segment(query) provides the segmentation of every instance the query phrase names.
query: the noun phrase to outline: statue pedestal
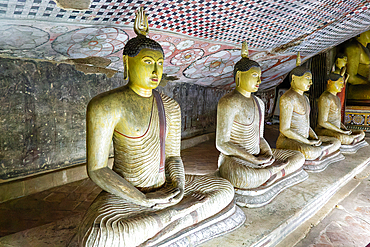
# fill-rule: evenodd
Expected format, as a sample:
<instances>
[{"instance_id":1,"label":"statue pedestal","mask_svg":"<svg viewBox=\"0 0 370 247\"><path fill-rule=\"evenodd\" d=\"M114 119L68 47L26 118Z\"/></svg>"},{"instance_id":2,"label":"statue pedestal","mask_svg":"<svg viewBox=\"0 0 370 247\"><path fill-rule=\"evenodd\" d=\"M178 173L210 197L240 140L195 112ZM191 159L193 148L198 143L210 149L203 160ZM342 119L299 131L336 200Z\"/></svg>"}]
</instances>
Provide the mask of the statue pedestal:
<instances>
[{"instance_id":1,"label":"statue pedestal","mask_svg":"<svg viewBox=\"0 0 370 247\"><path fill-rule=\"evenodd\" d=\"M272 201L277 195L285 189L288 188L305 180L308 178L308 174L302 169L301 169L285 177L281 178L272 184L268 186L263 185L257 188L251 189L235 189L235 200L237 205L243 207L247 207L251 208L260 207L265 205Z\"/></svg>"},{"instance_id":2,"label":"statue pedestal","mask_svg":"<svg viewBox=\"0 0 370 247\"><path fill-rule=\"evenodd\" d=\"M319 159L313 160L306 160L302 168L310 172L320 172L325 170L328 166L328 165L342 160L346 158L340 153L340 150L337 151L327 156L326 156L320 160Z\"/></svg>"},{"instance_id":3,"label":"statue pedestal","mask_svg":"<svg viewBox=\"0 0 370 247\"><path fill-rule=\"evenodd\" d=\"M360 148L365 147L369 145L365 140L363 140L353 145L341 145L340 149L341 153L346 154L353 154L357 152Z\"/></svg>"}]
</instances>

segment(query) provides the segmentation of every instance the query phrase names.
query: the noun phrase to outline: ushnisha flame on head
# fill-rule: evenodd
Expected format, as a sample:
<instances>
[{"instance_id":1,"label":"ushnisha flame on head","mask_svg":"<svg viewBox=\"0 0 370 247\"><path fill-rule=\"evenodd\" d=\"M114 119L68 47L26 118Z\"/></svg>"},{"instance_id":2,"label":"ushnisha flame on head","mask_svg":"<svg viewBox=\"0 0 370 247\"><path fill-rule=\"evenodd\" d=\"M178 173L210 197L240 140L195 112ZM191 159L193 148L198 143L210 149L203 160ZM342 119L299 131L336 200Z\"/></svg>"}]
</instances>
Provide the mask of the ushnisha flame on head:
<instances>
[{"instance_id":1,"label":"ushnisha flame on head","mask_svg":"<svg viewBox=\"0 0 370 247\"><path fill-rule=\"evenodd\" d=\"M249 59L248 46L246 42L245 40L242 44L241 56L242 58L235 64L234 69L233 76L234 74L234 80L237 72L238 71L242 71L240 72L248 71L250 68L255 67L259 67L260 69L260 65L255 61Z\"/></svg>"},{"instance_id":2,"label":"ushnisha flame on head","mask_svg":"<svg viewBox=\"0 0 370 247\"><path fill-rule=\"evenodd\" d=\"M136 37L129 40L125 46L123 51L123 55L127 55L130 57L135 57L141 50L146 48L148 49L161 51L164 56L164 54L163 50L160 44L155 41L151 39L146 37L148 35L149 31L149 27L147 17L142 6L140 9L136 12L136 16L134 24L134 30L137 35Z\"/></svg>"},{"instance_id":3,"label":"ushnisha flame on head","mask_svg":"<svg viewBox=\"0 0 370 247\"><path fill-rule=\"evenodd\" d=\"M292 75L294 75L300 77L304 75L304 74L308 72L311 73L311 72L308 68L301 66L301 61L300 52L298 52L297 55L296 61L296 65L297 67L295 68L290 72L289 76L290 82L292 79Z\"/></svg>"}]
</instances>

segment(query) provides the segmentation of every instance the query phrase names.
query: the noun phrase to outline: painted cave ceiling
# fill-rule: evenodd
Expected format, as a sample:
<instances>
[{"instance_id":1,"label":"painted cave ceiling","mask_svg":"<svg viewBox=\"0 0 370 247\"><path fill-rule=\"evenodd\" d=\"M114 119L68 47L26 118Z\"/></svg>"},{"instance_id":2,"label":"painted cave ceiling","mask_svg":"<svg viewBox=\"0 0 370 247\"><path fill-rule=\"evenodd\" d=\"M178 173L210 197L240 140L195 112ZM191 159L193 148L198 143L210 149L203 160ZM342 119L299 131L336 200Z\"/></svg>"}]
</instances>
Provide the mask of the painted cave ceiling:
<instances>
[{"instance_id":1,"label":"painted cave ceiling","mask_svg":"<svg viewBox=\"0 0 370 247\"><path fill-rule=\"evenodd\" d=\"M169 77L178 81L214 87L228 88L233 85L232 71L234 65L240 58L241 42L245 40L249 43L250 57L260 63L263 71L261 89L265 89L279 84L290 70L295 67L296 52L300 51L303 61L324 50L334 46L370 28L370 1L350 0L245 0L241 1L223 0L180 0L176 1L102 0L90 0L83 10L67 9L62 3L73 1L31 0L0 0L0 55L5 56L59 61L90 57L101 57L109 59L107 69L122 71L122 50L128 39L135 36L133 30L134 12L142 5L147 13L150 29L149 36L163 46L165 53L164 73ZM76 5L84 0L75 0Z\"/></svg>"}]
</instances>

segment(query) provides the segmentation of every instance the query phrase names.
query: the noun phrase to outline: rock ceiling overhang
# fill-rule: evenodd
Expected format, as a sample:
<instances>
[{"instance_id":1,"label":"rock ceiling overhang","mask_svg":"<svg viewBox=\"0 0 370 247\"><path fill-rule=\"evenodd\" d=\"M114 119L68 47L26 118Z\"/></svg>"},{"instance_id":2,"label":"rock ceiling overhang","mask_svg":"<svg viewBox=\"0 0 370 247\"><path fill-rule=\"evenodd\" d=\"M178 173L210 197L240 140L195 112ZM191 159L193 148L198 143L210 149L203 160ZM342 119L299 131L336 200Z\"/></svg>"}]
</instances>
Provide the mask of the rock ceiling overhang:
<instances>
[{"instance_id":1,"label":"rock ceiling overhang","mask_svg":"<svg viewBox=\"0 0 370 247\"><path fill-rule=\"evenodd\" d=\"M368 29L370 24L370 1L348 0L279 0L275 1L259 0L245 1L217 0L179 1L92 0L86 10L72 10L59 8L56 2L49 0L0 0L0 54L7 56L52 60L56 61L97 56L109 59L112 63L106 68L122 71L122 50L128 39L134 37L133 28L134 12L142 5L148 16L150 28L149 36L162 44L165 52L165 64L164 73L170 78L183 82L193 83L208 86L226 88L233 85L232 68L240 58L241 42L245 40L249 43L250 57L260 63L263 71L261 89L265 89L279 84L290 70L295 67L296 52L300 51L304 60L326 49L336 45Z\"/></svg>"}]
</instances>

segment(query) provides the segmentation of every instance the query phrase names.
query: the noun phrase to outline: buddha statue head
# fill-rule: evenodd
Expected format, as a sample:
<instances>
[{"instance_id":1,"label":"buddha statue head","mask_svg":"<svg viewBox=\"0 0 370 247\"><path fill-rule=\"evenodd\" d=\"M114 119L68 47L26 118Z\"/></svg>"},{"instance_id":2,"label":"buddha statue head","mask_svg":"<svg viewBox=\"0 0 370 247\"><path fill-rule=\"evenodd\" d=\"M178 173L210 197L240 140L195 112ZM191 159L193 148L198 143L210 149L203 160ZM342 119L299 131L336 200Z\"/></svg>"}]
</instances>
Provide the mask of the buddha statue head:
<instances>
[{"instance_id":1,"label":"buddha statue head","mask_svg":"<svg viewBox=\"0 0 370 247\"><path fill-rule=\"evenodd\" d=\"M137 11L134 25L134 29L137 36L129 40L125 46L123 51L124 73L125 80L129 79L128 85L133 91L142 96L151 96L151 90L157 87L161 80L163 72L164 53L160 44L153 40L145 36L148 34L148 21L142 7Z\"/></svg>"},{"instance_id":2,"label":"buddha statue head","mask_svg":"<svg viewBox=\"0 0 370 247\"><path fill-rule=\"evenodd\" d=\"M301 61L300 57L300 53L298 52L296 65L298 66L292 70L289 75L289 77L291 84L291 88L296 91L300 93L302 93L309 90L309 89L312 84L312 75L311 71L307 68L303 66L300 65Z\"/></svg>"},{"instance_id":3,"label":"buddha statue head","mask_svg":"<svg viewBox=\"0 0 370 247\"><path fill-rule=\"evenodd\" d=\"M255 61L248 59L248 50L246 42L243 42L242 49L242 55L241 53L242 58L235 64L234 69L234 79L236 83L236 90L242 93L246 92L250 93L258 91L259 86L261 82L261 69L259 64Z\"/></svg>"},{"instance_id":4,"label":"buddha statue head","mask_svg":"<svg viewBox=\"0 0 370 247\"><path fill-rule=\"evenodd\" d=\"M341 74L330 73L328 77L327 84L327 91L328 91L335 94L341 92L341 91L344 86L344 81L343 76L339 75Z\"/></svg>"},{"instance_id":5,"label":"buddha statue head","mask_svg":"<svg viewBox=\"0 0 370 247\"><path fill-rule=\"evenodd\" d=\"M339 70L346 66L347 64L347 56L342 53L338 53L336 56L335 63L335 67L339 69Z\"/></svg>"}]
</instances>

